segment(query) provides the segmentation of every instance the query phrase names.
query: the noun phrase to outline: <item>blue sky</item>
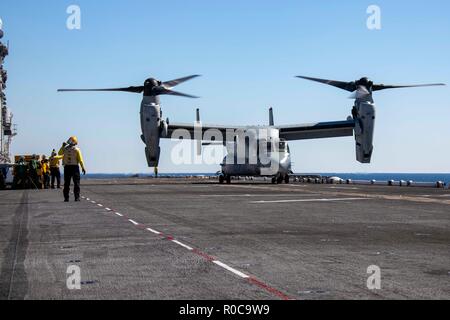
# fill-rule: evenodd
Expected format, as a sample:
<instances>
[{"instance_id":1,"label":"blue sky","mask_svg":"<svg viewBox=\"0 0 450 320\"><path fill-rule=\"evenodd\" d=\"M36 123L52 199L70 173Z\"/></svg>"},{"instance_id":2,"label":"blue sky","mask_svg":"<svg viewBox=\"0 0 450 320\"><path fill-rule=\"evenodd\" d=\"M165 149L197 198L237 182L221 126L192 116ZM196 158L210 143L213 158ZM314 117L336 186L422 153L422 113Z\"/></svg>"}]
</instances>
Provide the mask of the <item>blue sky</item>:
<instances>
[{"instance_id":1,"label":"blue sky","mask_svg":"<svg viewBox=\"0 0 450 320\"><path fill-rule=\"evenodd\" d=\"M350 113L352 104L347 92L293 78L298 74L350 81L369 75L375 82L394 83L450 82L450 4L447 0L413 1L207 1L200 0L182 1L86 1L23 1L1 0L0 17L4 22L5 39L10 40L11 48L7 63L9 78L7 94L19 131L13 146L13 153L48 153L71 135L78 135L89 172L152 172L146 165L143 145L140 139L139 110L141 96L124 93L74 94L58 94L55 89L67 87L101 87L139 85L150 75L165 80L201 73L203 77L182 85L177 90L202 96L197 100L162 96L163 113L173 122L189 122L195 120L195 108L201 108L203 123L236 124L266 124L268 120L267 108L273 105L277 124L292 124L345 119ZM444 87L376 92L377 118L373 163L365 166L356 162L353 137L295 142L290 143L295 172L450 172L450 86ZM173 142L163 141L160 172L216 172L219 166L194 165L174 166L169 159ZM367 30L367 9L370 4L379 5L382 15L382 29L378 31ZM81 30L66 29L67 7L73 3L81 7Z\"/></svg>"}]
</instances>

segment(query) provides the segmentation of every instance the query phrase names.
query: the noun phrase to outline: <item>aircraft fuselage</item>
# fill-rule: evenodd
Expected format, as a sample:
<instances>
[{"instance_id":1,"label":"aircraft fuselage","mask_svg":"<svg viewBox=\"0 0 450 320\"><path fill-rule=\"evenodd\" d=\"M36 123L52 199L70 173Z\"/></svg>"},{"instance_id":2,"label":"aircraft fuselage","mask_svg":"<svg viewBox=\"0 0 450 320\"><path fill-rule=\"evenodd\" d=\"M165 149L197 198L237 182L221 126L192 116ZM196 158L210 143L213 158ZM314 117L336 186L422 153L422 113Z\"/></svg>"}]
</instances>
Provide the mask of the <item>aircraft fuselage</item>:
<instances>
[{"instance_id":1,"label":"aircraft fuselage","mask_svg":"<svg viewBox=\"0 0 450 320\"><path fill-rule=\"evenodd\" d=\"M291 158L288 143L279 139L279 130L275 128L262 126L263 127L248 127L238 134L236 141L227 143L227 155L224 159L222 165L222 173L225 177L230 176L261 176L284 177L291 173Z\"/></svg>"}]
</instances>

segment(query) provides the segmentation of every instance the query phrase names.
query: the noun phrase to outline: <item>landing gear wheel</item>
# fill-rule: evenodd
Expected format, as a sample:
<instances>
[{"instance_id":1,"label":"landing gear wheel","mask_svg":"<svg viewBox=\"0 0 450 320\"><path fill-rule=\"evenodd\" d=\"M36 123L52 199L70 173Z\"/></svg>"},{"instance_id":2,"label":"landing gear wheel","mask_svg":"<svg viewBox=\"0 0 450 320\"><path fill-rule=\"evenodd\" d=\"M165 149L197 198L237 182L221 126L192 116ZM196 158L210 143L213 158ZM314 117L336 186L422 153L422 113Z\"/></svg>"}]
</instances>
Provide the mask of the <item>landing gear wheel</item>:
<instances>
[{"instance_id":1,"label":"landing gear wheel","mask_svg":"<svg viewBox=\"0 0 450 320\"><path fill-rule=\"evenodd\" d=\"M283 176L279 176L277 179L277 183L280 184L283 182Z\"/></svg>"},{"instance_id":2,"label":"landing gear wheel","mask_svg":"<svg viewBox=\"0 0 450 320\"><path fill-rule=\"evenodd\" d=\"M231 176L227 176L226 179L227 184L231 184Z\"/></svg>"},{"instance_id":3,"label":"landing gear wheel","mask_svg":"<svg viewBox=\"0 0 450 320\"><path fill-rule=\"evenodd\" d=\"M272 184L276 184L277 180L277 178L276 177L272 177L272 181L271 179Z\"/></svg>"},{"instance_id":4,"label":"landing gear wheel","mask_svg":"<svg viewBox=\"0 0 450 320\"><path fill-rule=\"evenodd\" d=\"M289 174L288 176L287 174L284 178L284 180L285 184L289 184L290 180Z\"/></svg>"},{"instance_id":5,"label":"landing gear wheel","mask_svg":"<svg viewBox=\"0 0 450 320\"><path fill-rule=\"evenodd\" d=\"M222 184L224 183L224 179L225 180L223 175L220 175L219 178L219 183Z\"/></svg>"}]
</instances>

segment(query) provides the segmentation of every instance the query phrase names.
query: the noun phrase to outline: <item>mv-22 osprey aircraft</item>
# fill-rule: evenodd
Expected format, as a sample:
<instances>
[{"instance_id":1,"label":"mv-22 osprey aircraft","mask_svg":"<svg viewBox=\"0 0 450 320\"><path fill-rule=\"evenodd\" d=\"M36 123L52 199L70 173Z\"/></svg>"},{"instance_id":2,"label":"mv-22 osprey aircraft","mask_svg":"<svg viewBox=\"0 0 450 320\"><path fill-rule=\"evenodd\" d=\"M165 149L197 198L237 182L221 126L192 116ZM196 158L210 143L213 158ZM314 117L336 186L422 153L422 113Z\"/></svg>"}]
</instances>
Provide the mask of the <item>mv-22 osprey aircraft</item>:
<instances>
[{"instance_id":1,"label":"mv-22 osprey aircraft","mask_svg":"<svg viewBox=\"0 0 450 320\"><path fill-rule=\"evenodd\" d=\"M379 90L401 88L435 86L444 84L402 85L391 85L375 84L366 77L356 81L348 82L329 80L300 76L298 78L324 83L353 93L351 98L355 100L351 115L344 121L322 122L308 124L286 125L274 125L273 110L270 109L269 126L239 126L205 125L201 124L198 109L196 123L192 124L178 123L173 123L163 119L159 95L171 95L192 98L198 97L171 90L178 85L199 76L193 75L187 77L165 82L150 78L146 80L143 86L134 86L121 88L103 89L60 89L59 92L78 91L116 91L136 93L143 93L140 112L142 133L141 138L146 145L145 152L149 167L154 167L156 173L160 155L160 138L172 138L176 139L180 137L196 140L201 144L202 140L207 141L204 145L218 144L226 146L228 153L221 165L222 169L219 176L220 183L231 183L231 176L263 176L272 178L272 183L289 183L289 176L292 172L291 167L291 160L288 141L351 136L354 134L356 142L356 159L362 163L370 163L373 151L373 141L376 112L372 93ZM240 157L238 149L246 150ZM251 145L250 140L256 142Z\"/></svg>"}]
</instances>

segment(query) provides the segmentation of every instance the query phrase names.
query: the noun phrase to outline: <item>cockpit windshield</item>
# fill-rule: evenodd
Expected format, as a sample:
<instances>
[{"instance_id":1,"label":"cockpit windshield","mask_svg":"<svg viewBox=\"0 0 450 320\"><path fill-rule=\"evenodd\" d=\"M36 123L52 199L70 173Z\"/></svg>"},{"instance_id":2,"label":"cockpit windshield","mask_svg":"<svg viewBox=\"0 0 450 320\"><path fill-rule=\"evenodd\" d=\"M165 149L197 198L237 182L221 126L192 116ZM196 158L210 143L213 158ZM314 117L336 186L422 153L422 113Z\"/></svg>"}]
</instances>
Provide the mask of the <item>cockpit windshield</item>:
<instances>
[{"instance_id":1,"label":"cockpit windshield","mask_svg":"<svg viewBox=\"0 0 450 320\"><path fill-rule=\"evenodd\" d=\"M285 141L281 141L277 144L279 145L274 144L271 142L267 142L267 152L280 152L284 153L286 152L290 153L288 143Z\"/></svg>"}]
</instances>

